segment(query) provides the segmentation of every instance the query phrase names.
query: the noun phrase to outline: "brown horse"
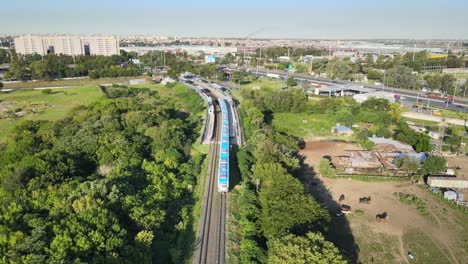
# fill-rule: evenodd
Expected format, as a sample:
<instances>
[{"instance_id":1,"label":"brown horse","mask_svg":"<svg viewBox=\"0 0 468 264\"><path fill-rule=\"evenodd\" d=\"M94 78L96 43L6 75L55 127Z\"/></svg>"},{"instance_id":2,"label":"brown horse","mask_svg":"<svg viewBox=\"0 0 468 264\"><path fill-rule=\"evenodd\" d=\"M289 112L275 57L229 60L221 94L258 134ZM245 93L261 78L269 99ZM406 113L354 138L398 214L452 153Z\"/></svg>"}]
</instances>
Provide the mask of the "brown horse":
<instances>
[{"instance_id":1,"label":"brown horse","mask_svg":"<svg viewBox=\"0 0 468 264\"><path fill-rule=\"evenodd\" d=\"M359 198L359 203L369 204L371 201L371 197L369 196L370 197L365 197Z\"/></svg>"},{"instance_id":2,"label":"brown horse","mask_svg":"<svg viewBox=\"0 0 468 264\"><path fill-rule=\"evenodd\" d=\"M344 199L345 201L345 197L344 194L341 194L339 198L339 202L341 203Z\"/></svg>"},{"instance_id":3,"label":"brown horse","mask_svg":"<svg viewBox=\"0 0 468 264\"><path fill-rule=\"evenodd\" d=\"M389 218L388 214L385 212L381 214L377 214L376 217L376 221L379 222L386 222Z\"/></svg>"}]
</instances>

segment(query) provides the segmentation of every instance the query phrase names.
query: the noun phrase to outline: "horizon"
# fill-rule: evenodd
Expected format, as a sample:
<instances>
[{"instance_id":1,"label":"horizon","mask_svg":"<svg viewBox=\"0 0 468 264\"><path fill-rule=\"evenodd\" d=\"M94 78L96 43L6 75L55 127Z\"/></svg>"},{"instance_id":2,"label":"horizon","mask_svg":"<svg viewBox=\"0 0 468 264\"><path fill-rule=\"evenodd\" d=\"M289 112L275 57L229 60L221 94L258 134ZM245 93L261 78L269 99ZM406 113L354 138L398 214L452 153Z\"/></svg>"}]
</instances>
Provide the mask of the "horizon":
<instances>
[{"instance_id":1,"label":"horizon","mask_svg":"<svg viewBox=\"0 0 468 264\"><path fill-rule=\"evenodd\" d=\"M419 0L408 2L401 0L376 2L368 0L353 2L342 0L334 0L323 3L316 1L292 0L286 4L276 0L251 2L242 0L232 3L221 3L211 0L203 0L195 3L179 0L168 2L138 0L131 3L121 0L113 1L107 0L97 1L83 0L78 7L67 1L47 0L39 2L29 0L4 3L4 11L0 21L5 27L0 33L7 35L42 34L78 34L82 35L101 34L125 36L134 35L166 36L184 38L221 38L335 40L393 40L397 39L430 40L468 40L468 18L466 14L468 3L460 0L453 0L442 3L434 0L424 1Z\"/></svg>"}]
</instances>

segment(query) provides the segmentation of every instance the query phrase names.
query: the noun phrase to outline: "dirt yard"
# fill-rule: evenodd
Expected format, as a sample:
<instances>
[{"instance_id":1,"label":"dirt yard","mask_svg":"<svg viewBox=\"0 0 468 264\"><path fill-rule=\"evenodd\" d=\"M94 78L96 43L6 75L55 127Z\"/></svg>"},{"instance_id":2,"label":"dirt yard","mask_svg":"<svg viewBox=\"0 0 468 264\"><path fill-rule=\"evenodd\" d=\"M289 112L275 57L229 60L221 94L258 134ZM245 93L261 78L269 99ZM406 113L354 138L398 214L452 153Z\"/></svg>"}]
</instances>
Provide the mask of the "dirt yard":
<instances>
[{"instance_id":1,"label":"dirt yard","mask_svg":"<svg viewBox=\"0 0 468 264\"><path fill-rule=\"evenodd\" d=\"M318 166L319 162L321 158L326 155L331 156L335 156L342 155L346 154L346 150L360 150L359 146L351 143L343 142L318 141L317 141L307 141L305 147L301 152L306 158L306 162L310 165L314 166Z\"/></svg>"},{"instance_id":2,"label":"dirt yard","mask_svg":"<svg viewBox=\"0 0 468 264\"><path fill-rule=\"evenodd\" d=\"M357 256L354 262L368 263L468 263L468 215L447 205L425 189L407 182L366 182L348 179L338 179L314 178L309 191L316 194L317 200L329 208L333 217L332 224L330 228L330 239L346 252L348 253L352 250ZM354 149L358 147L349 143L337 142L307 142L302 154L306 156L306 163L312 166L316 165L322 157L327 155L332 156L343 154L345 150ZM429 215L422 215L415 207L401 203L392 193L401 192L414 195L422 199L426 204L429 210ZM341 203L351 206L352 214L345 216L334 216L339 210L339 198L342 193L346 197ZM387 212L389 219L384 223L378 223L375 218L383 212ZM372 200L370 204L359 204L359 197L370 196ZM408 259L408 251L415 256L414 260ZM356 210L364 211L364 215L357 215Z\"/></svg>"},{"instance_id":3,"label":"dirt yard","mask_svg":"<svg viewBox=\"0 0 468 264\"><path fill-rule=\"evenodd\" d=\"M457 177L459 177L468 180L468 157L450 157L446 158L448 163L450 167L458 167L461 168L456 170Z\"/></svg>"}]
</instances>

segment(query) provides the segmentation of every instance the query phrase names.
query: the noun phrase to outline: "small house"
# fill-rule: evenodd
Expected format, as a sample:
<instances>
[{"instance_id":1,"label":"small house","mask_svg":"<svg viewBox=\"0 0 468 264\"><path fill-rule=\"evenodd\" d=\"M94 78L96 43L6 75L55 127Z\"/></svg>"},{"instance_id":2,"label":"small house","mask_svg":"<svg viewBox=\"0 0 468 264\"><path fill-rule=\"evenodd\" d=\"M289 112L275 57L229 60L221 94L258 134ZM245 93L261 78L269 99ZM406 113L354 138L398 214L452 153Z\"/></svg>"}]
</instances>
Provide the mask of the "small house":
<instances>
[{"instance_id":1,"label":"small house","mask_svg":"<svg viewBox=\"0 0 468 264\"><path fill-rule=\"evenodd\" d=\"M448 191L444 192L444 198L448 200L456 200L457 198L457 193L453 191Z\"/></svg>"},{"instance_id":2,"label":"small house","mask_svg":"<svg viewBox=\"0 0 468 264\"><path fill-rule=\"evenodd\" d=\"M339 125L332 127L332 134L345 135L349 136L352 135L353 135L353 130L345 126Z\"/></svg>"}]
</instances>

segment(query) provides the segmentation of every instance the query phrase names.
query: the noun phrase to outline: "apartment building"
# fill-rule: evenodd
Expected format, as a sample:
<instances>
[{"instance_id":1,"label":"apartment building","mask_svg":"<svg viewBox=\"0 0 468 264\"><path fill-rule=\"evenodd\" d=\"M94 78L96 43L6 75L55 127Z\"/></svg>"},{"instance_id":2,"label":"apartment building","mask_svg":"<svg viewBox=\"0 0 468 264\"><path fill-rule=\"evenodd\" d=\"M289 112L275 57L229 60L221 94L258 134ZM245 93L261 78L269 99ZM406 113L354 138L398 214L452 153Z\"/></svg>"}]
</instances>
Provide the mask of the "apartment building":
<instances>
[{"instance_id":1,"label":"apartment building","mask_svg":"<svg viewBox=\"0 0 468 264\"><path fill-rule=\"evenodd\" d=\"M73 56L80 55L100 55L109 56L119 54L119 38L112 36L32 36L22 36L14 38L15 51L20 54L34 54L45 55L51 53L69 55Z\"/></svg>"}]
</instances>

